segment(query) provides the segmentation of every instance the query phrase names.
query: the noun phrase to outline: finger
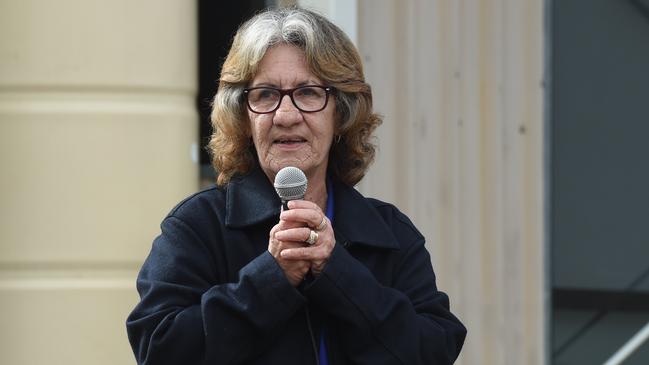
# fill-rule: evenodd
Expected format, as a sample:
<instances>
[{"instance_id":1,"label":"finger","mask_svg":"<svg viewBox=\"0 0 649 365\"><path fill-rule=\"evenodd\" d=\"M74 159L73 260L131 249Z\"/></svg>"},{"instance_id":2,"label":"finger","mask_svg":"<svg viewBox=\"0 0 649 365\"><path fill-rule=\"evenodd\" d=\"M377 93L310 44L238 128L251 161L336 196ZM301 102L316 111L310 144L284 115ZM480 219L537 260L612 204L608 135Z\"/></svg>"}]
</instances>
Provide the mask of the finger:
<instances>
[{"instance_id":1,"label":"finger","mask_svg":"<svg viewBox=\"0 0 649 365\"><path fill-rule=\"evenodd\" d=\"M293 228L279 231L275 233L275 238L282 241L286 241L305 242L309 238L311 229L309 228L303 227L301 228Z\"/></svg>"},{"instance_id":2,"label":"finger","mask_svg":"<svg viewBox=\"0 0 649 365\"><path fill-rule=\"evenodd\" d=\"M306 226L306 224L301 222L295 221L289 221L280 219L279 223L271 230L272 234L276 234L279 230L280 231L293 228L304 227Z\"/></svg>"},{"instance_id":3,"label":"finger","mask_svg":"<svg viewBox=\"0 0 649 365\"><path fill-rule=\"evenodd\" d=\"M282 221L293 222L299 222L304 223L313 228L319 226L324 216L319 210L296 208L297 209L288 210L281 213L280 218Z\"/></svg>"},{"instance_id":4,"label":"finger","mask_svg":"<svg viewBox=\"0 0 649 365\"><path fill-rule=\"evenodd\" d=\"M326 230L329 225L330 227L330 222L328 218L326 216L322 216L321 220L315 228L316 231L321 232Z\"/></svg>"},{"instance_id":5,"label":"finger","mask_svg":"<svg viewBox=\"0 0 649 365\"><path fill-rule=\"evenodd\" d=\"M304 245L306 244L302 241L279 240L275 240L277 246L280 251L286 249L297 248L306 246Z\"/></svg>"},{"instance_id":6,"label":"finger","mask_svg":"<svg viewBox=\"0 0 649 365\"><path fill-rule=\"evenodd\" d=\"M296 260L315 261L324 260L328 259L330 252L323 246L313 246L311 247L301 247L295 248L285 249L280 252L281 259L290 260Z\"/></svg>"},{"instance_id":7,"label":"finger","mask_svg":"<svg viewBox=\"0 0 649 365\"><path fill-rule=\"evenodd\" d=\"M294 209L310 209L314 210L321 211L319 206L315 203L310 201L304 200L293 200L288 202L288 204L289 210Z\"/></svg>"},{"instance_id":8,"label":"finger","mask_svg":"<svg viewBox=\"0 0 649 365\"><path fill-rule=\"evenodd\" d=\"M277 231L281 230L281 223L279 223L272 227L269 233L269 237L272 239Z\"/></svg>"}]
</instances>

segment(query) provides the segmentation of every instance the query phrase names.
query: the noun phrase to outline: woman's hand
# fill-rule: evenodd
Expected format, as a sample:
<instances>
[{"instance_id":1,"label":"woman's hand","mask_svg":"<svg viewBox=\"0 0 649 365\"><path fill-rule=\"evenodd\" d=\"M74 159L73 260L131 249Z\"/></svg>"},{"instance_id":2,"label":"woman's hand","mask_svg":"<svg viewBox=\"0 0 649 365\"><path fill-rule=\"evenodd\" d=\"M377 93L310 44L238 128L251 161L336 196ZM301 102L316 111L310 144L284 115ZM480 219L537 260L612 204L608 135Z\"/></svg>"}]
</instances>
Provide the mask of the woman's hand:
<instances>
[{"instance_id":1,"label":"woman's hand","mask_svg":"<svg viewBox=\"0 0 649 365\"><path fill-rule=\"evenodd\" d=\"M271 229L269 240L268 250L275 259L291 284L295 287L299 285L309 271L311 264L309 261L303 260L289 260L282 257L281 252L286 249L295 248L304 246L304 242L285 241L278 238L277 233L289 229L293 229L304 225L285 221L280 219L280 222Z\"/></svg>"},{"instance_id":2,"label":"woman's hand","mask_svg":"<svg viewBox=\"0 0 649 365\"><path fill-rule=\"evenodd\" d=\"M310 267L313 274L318 275L323 271L327 261L330 256L335 244L335 237L330 223L317 204L309 201L299 200L293 200L288 203L289 210L283 211L280 216L280 222L286 222L288 228L282 229L275 232L275 238L282 242L289 242L292 244L284 247L280 250L280 257L284 260L290 262L301 262L305 261L310 262ZM317 235L317 240L311 246L306 243L311 235L312 229Z\"/></svg>"}]
</instances>

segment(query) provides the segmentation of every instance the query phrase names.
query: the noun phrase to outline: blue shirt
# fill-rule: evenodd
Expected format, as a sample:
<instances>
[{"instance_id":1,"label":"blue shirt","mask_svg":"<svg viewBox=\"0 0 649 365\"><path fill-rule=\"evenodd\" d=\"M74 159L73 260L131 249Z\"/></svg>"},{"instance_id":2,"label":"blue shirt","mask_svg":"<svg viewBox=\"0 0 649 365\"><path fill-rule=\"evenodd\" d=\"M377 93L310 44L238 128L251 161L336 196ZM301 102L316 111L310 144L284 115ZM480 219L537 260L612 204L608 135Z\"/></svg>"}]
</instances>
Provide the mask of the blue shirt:
<instances>
[{"instance_id":1,"label":"blue shirt","mask_svg":"<svg viewBox=\"0 0 649 365\"><path fill-rule=\"evenodd\" d=\"M327 189L328 195L327 200L326 215L332 225L333 225L334 215L334 200L333 185L331 179L327 179ZM328 365L328 360L327 356L325 336L326 332L324 326L323 327L320 338L319 355L319 365Z\"/></svg>"}]
</instances>

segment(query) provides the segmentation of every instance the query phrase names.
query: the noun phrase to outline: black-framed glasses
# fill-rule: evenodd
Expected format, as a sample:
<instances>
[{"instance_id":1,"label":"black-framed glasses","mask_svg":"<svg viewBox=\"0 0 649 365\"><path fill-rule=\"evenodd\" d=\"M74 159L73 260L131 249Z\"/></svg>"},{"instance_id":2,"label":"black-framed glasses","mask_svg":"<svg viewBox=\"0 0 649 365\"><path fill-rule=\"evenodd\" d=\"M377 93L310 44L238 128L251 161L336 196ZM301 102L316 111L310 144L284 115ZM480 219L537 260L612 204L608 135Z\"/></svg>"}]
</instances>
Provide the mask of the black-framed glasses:
<instances>
[{"instance_id":1,"label":"black-framed glasses","mask_svg":"<svg viewBox=\"0 0 649 365\"><path fill-rule=\"evenodd\" d=\"M281 89L270 87L259 87L247 88L243 90L249 110L255 113L262 114L275 112L279 107L284 96L288 95L296 108L303 112L317 112L326 108L328 102L328 98L333 89L332 87L317 85L306 85L290 89Z\"/></svg>"}]
</instances>

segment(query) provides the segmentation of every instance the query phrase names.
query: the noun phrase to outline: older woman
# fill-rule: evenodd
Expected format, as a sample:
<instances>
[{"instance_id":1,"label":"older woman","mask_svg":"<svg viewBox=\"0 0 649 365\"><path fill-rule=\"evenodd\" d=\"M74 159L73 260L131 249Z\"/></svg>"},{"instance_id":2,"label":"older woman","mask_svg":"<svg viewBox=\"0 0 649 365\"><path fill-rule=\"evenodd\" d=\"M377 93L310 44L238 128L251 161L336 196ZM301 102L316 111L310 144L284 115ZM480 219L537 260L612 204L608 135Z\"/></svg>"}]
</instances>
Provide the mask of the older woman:
<instances>
[{"instance_id":1,"label":"older woman","mask_svg":"<svg viewBox=\"0 0 649 365\"><path fill-rule=\"evenodd\" d=\"M457 358L467 331L450 311L447 296L437 290L434 275L422 236L409 219L392 205L362 196L352 187L361 180L373 158L372 132L382 120L372 112L370 86L365 83L359 53L341 30L321 16L305 10L293 8L263 12L240 27L223 67L212 117L214 132L210 145L218 178L216 186L187 198L171 211L160 226L162 230L141 270L137 283L141 300L128 319L126 329L139 364L450 364ZM304 199L289 202L289 210L283 210L272 184L279 170L290 165L302 169L309 181Z\"/></svg>"}]
</instances>

